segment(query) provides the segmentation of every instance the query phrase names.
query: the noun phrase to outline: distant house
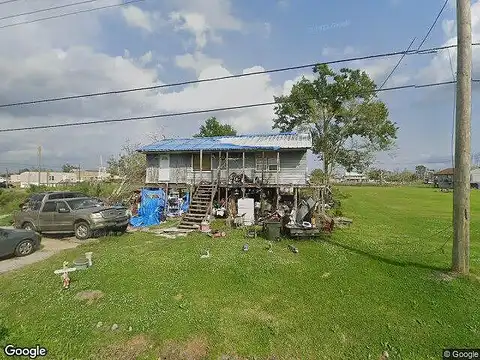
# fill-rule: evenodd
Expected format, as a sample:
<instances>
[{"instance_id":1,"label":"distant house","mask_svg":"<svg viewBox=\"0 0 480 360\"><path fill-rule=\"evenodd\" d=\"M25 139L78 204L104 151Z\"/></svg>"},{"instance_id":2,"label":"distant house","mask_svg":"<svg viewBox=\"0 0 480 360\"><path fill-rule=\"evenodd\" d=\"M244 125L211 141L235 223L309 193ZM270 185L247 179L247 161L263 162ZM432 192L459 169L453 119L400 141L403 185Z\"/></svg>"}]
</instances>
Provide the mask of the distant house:
<instances>
[{"instance_id":1,"label":"distant house","mask_svg":"<svg viewBox=\"0 0 480 360\"><path fill-rule=\"evenodd\" d=\"M434 174L434 186L437 187L444 189L451 189L453 188L454 168L448 168L440 171Z\"/></svg>"},{"instance_id":2,"label":"distant house","mask_svg":"<svg viewBox=\"0 0 480 360\"><path fill-rule=\"evenodd\" d=\"M61 172L24 172L20 174L10 175L10 183L19 187L24 188L34 185L56 186L58 184L72 182L77 182L77 175L73 173Z\"/></svg>"},{"instance_id":3,"label":"distant house","mask_svg":"<svg viewBox=\"0 0 480 360\"><path fill-rule=\"evenodd\" d=\"M368 180L367 176L363 174L355 172L346 172L342 178L343 181L346 182L363 182Z\"/></svg>"}]
</instances>

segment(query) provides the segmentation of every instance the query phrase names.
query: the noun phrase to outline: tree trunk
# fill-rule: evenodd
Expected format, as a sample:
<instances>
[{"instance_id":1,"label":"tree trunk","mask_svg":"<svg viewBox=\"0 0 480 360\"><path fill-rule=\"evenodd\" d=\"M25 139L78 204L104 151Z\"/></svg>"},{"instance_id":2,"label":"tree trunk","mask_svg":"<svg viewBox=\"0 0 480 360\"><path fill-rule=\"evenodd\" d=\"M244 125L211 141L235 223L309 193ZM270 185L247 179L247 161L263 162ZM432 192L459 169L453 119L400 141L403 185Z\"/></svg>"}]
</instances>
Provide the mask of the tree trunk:
<instances>
[{"instance_id":1,"label":"tree trunk","mask_svg":"<svg viewBox=\"0 0 480 360\"><path fill-rule=\"evenodd\" d=\"M329 166L329 159L325 156L327 155L323 154L323 159L324 177L324 184L327 185L328 185L330 181Z\"/></svg>"}]
</instances>

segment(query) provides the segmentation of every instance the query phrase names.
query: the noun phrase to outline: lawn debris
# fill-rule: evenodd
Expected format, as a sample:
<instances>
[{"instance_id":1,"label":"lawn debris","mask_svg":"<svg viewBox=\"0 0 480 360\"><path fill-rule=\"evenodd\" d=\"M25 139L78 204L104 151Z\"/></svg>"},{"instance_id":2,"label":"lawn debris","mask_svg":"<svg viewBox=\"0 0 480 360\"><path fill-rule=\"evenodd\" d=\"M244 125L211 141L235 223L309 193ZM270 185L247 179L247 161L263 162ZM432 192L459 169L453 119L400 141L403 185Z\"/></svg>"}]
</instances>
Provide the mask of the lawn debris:
<instances>
[{"instance_id":1,"label":"lawn debris","mask_svg":"<svg viewBox=\"0 0 480 360\"><path fill-rule=\"evenodd\" d=\"M245 252L249 250L249 245L248 244L244 244L242 250L243 248L244 253Z\"/></svg>"},{"instance_id":2,"label":"lawn debris","mask_svg":"<svg viewBox=\"0 0 480 360\"><path fill-rule=\"evenodd\" d=\"M331 274L328 272L327 272L323 274L322 273L321 278L326 278L330 276Z\"/></svg>"},{"instance_id":3,"label":"lawn debris","mask_svg":"<svg viewBox=\"0 0 480 360\"><path fill-rule=\"evenodd\" d=\"M113 324L111 328L112 331L115 331L119 329L119 328L118 324Z\"/></svg>"},{"instance_id":4,"label":"lawn debris","mask_svg":"<svg viewBox=\"0 0 480 360\"><path fill-rule=\"evenodd\" d=\"M103 322L99 321L101 322L98 322L96 326L97 328L101 328L103 326Z\"/></svg>"},{"instance_id":5,"label":"lawn debris","mask_svg":"<svg viewBox=\"0 0 480 360\"><path fill-rule=\"evenodd\" d=\"M204 254L201 255L200 258L210 258L211 254L210 256L210 252L209 249L207 249Z\"/></svg>"},{"instance_id":6,"label":"lawn debris","mask_svg":"<svg viewBox=\"0 0 480 360\"><path fill-rule=\"evenodd\" d=\"M268 250L268 252L272 253L273 251L273 244L270 240L267 244L266 250Z\"/></svg>"},{"instance_id":7,"label":"lawn debris","mask_svg":"<svg viewBox=\"0 0 480 360\"><path fill-rule=\"evenodd\" d=\"M209 236L213 238L225 237L226 235L226 233L222 231L213 231L209 233L206 234Z\"/></svg>"},{"instance_id":8,"label":"lawn debris","mask_svg":"<svg viewBox=\"0 0 480 360\"><path fill-rule=\"evenodd\" d=\"M353 222L353 220L345 217L336 217L332 219L337 227L342 228L349 227Z\"/></svg>"},{"instance_id":9,"label":"lawn debris","mask_svg":"<svg viewBox=\"0 0 480 360\"><path fill-rule=\"evenodd\" d=\"M88 291L82 291L76 294L76 298L80 300L87 300L87 304L91 304L92 303L96 300L102 298L104 295L103 291L95 290Z\"/></svg>"},{"instance_id":10,"label":"lawn debris","mask_svg":"<svg viewBox=\"0 0 480 360\"><path fill-rule=\"evenodd\" d=\"M387 351L383 351L381 356L380 356L379 360L387 360L389 359L389 355Z\"/></svg>"},{"instance_id":11,"label":"lawn debris","mask_svg":"<svg viewBox=\"0 0 480 360\"><path fill-rule=\"evenodd\" d=\"M292 245L288 245L289 250L293 252L294 253L298 253L298 249L294 246Z\"/></svg>"}]
</instances>

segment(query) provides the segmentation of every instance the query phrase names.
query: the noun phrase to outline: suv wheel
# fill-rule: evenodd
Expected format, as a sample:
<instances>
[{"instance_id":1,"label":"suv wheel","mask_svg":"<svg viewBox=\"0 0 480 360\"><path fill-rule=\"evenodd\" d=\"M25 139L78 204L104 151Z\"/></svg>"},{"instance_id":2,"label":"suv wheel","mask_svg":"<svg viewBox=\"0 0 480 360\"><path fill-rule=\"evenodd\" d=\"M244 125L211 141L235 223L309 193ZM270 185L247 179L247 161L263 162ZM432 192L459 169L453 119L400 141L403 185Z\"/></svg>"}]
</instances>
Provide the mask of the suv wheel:
<instances>
[{"instance_id":1,"label":"suv wheel","mask_svg":"<svg viewBox=\"0 0 480 360\"><path fill-rule=\"evenodd\" d=\"M80 240L84 240L88 239L91 235L91 230L89 225L85 222L80 222L76 224L75 225L75 234L76 238Z\"/></svg>"},{"instance_id":2,"label":"suv wheel","mask_svg":"<svg viewBox=\"0 0 480 360\"><path fill-rule=\"evenodd\" d=\"M27 222L23 224L22 227L24 230L28 230L35 231L35 229L32 223L28 222Z\"/></svg>"}]
</instances>

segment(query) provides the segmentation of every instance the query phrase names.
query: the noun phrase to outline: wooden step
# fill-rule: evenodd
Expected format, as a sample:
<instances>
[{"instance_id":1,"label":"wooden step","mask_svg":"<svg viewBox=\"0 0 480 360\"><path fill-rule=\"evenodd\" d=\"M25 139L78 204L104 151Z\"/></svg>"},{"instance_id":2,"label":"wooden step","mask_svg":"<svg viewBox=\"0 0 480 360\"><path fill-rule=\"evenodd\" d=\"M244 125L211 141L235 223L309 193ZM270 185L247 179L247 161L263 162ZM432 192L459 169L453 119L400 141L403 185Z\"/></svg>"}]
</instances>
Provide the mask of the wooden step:
<instances>
[{"instance_id":1,"label":"wooden step","mask_svg":"<svg viewBox=\"0 0 480 360\"><path fill-rule=\"evenodd\" d=\"M189 218L201 218L205 217L205 214L201 214L187 213L184 218L184 219Z\"/></svg>"},{"instance_id":2,"label":"wooden step","mask_svg":"<svg viewBox=\"0 0 480 360\"><path fill-rule=\"evenodd\" d=\"M183 221L179 224L186 225L190 225L195 226L200 225L201 221L200 219L200 221L196 221L188 219L186 220L181 220Z\"/></svg>"},{"instance_id":3,"label":"wooden step","mask_svg":"<svg viewBox=\"0 0 480 360\"><path fill-rule=\"evenodd\" d=\"M185 224L181 224L177 226L179 227L177 228L182 229L195 230L198 228L195 226L191 226L187 224L183 225Z\"/></svg>"}]
</instances>

